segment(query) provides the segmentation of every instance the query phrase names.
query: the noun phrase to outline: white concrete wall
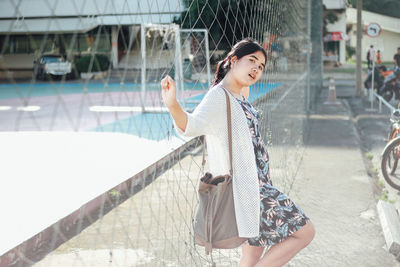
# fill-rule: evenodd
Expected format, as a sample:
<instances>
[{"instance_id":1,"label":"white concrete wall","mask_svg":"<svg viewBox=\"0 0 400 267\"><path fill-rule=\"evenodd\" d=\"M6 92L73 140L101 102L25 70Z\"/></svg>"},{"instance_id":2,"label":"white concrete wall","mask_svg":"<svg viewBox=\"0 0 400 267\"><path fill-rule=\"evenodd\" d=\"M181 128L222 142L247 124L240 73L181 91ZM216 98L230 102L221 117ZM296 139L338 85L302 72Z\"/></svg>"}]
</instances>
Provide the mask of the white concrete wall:
<instances>
[{"instance_id":1,"label":"white concrete wall","mask_svg":"<svg viewBox=\"0 0 400 267\"><path fill-rule=\"evenodd\" d=\"M382 60L387 61L393 62L393 56L397 51L397 47L400 47L400 19L370 12L366 11L362 11L362 21L363 27L371 23L377 23L381 26L382 30L381 34L377 38L372 38L365 34L363 34L362 41L362 60L366 60L366 54L368 49L370 45L374 45L376 50L381 50ZM347 18L347 24L351 25L352 29L349 33L350 40L349 45L356 48L356 24L357 20L356 13L357 10L353 8L349 8L346 10Z\"/></svg>"},{"instance_id":2,"label":"white concrete wall","mask_svg":"<svg viewBox=\"0 0 400 267\"><path fill-rule=\"evenodd\" d=\"M10 55L6 54L4 55L0 55L0 68L11 69L28 69L33 68L33 63L35 56L35 54L31 53L33 54L20 54Z\"/></svg>"},{"instance_id":3,"label":"white concrete wall","mask_svg":"<svg viewBox=\"0 0 400 267\"><path fill-rule=\"evenodd\" d=\"M341 32L346 33L346 12L341 12L343 13L337 13L338 19L335 23L329 24L327 26L327 31L330 32ZM347 41L343 40L339 42L340 57L338 60L341 64L345 63L346 57L346 42Z\"/></svg>"},{"instance_id":4,"label":"white concrete wall","mask_svg":"<svg viewBox=\"0 0 400 267\"><path fill-rule=\"evenodd\" d=\"M323 5L328 9L344 9L346 8L346 4L347 0L323 0Z\"/></svg>"},{"instance_id":5,"label":"white concrete wall","mask_svg":"<svg viewBox=\"0 0 400 267\"><path fill-rule=\"evenodd\" d=\"M379 37L375 38L372 38L366 35L363 36L362 43L362 50L366 55L366 52L370 45L374 45L375 50L380 50L381 52L383 62L384 61L393 61L393 57L396 52L397 54L397 47L400 47L400 34L399 34L384 30ZM365 57L363 54L363 58Z\"/></svg>"},{"instance_id":6,"label":"white concrete wall","mask_svg":"<svg viewBox=\"0 0 400 267\"><path fill-rule=\"evenodd\" d=\"M365 26L371 23L379 23L382 28L382 29L393 32L400 33L400 19L379 14L367 11L362 11L362 24ZM346 10L347 18L347 24L356 24L357 22L357 10L353 8L349 8Z\"/></svg>"},{"instance_id":7,"label":"white concrete wall","mask_svg":"<svg viewBox=\"0 0 400 267\"><path fill-rule=\"evenodd\" d=\"M368 49L370 45L374 45L376 50L381 50L382 61L393 61L393 56L397 51L397 47L400 47L400 34L391 31L383 30L381 34L377 38L372 38L364 34L362 38L362 60L366 61L366 54ZM349 39L350 37L349 45L356 48L356 25L352 25L352 29L349 33Z\"/></svg>"},{"instance_id":8,"label":"white concrete wall","mask_svg":"<svg viewBox=\"0 0 400 267\"><path fill-rule=\"evenodd\" d=\"M330 32L339 32L337 31L344 32L345 34L346 30L346 20L347 22L346 12L342 12L344 13L337 13L338 19L335 23L329 24L327 26L327 31Z\"/></svg>"}]
</instances>

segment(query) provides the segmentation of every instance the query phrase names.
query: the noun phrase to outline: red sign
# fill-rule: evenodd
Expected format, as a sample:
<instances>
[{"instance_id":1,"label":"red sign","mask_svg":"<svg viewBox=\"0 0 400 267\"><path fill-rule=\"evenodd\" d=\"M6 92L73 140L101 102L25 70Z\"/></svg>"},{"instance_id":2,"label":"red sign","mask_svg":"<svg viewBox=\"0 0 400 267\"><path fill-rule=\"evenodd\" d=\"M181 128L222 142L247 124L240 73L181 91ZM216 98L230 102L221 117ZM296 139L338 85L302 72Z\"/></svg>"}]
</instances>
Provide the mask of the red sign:
<instances>
[{"instance_id":1,"label":"red sign","mask_svg":"<svg viewBox=\"0 0 400 267\"><path fill-rule=\"evenodd\" d=\"M348 36L345 33L341 32L331 32L324 36L323 41L326 42L333 41L348 40Z\"/></svg>"}]
</instances>

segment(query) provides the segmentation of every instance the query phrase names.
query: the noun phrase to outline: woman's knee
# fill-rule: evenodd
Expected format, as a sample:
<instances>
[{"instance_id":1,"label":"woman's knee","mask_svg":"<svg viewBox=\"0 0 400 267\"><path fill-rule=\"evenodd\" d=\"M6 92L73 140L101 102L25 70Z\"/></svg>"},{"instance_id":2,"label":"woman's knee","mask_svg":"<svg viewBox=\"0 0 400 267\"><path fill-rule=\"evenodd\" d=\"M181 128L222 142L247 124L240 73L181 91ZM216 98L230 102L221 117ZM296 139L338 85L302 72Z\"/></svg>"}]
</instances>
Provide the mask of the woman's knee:
<instances>
[{"instance_id":1,"label":"woman's knee","mask_svg":"<svg viewBox=\"0 0 400 267\"><path fill-rule=\"evenodd\" d=\"M307 234L305 236L304 240L307 246L314 238L316 233L314 225L311 221L312 220L308 220L306 224L307 228Z\"/></svg>"},{"instance_id":2,"label":"woman's knee","mask_svg":"<svg viewBox=\"0 0 400 267\"><path fill-rule=\"evenodd\" d=\"M306 224L299 230L297 232L293 234L293 238L294 237L302 240L304 244L304 247L308 245L314 239L316 231L315 232L315 228L311 220L308 220Z\"/></svg>"}]
</instances>

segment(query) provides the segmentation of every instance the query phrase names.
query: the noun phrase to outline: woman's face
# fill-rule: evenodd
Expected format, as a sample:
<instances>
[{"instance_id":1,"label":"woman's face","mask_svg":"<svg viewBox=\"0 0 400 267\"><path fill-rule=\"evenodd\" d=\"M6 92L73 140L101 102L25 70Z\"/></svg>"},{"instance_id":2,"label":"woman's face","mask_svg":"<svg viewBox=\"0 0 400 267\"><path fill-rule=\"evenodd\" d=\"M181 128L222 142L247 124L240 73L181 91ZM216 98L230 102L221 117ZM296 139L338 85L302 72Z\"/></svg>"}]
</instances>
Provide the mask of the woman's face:
<instances>
[{"instance_id":1,"label":"woman's face","mask_svg":"<svg viewBox=\"0 0 400 267\"><path fill-rule=\"evenodd\" d=\"M258 51L244 56L238 60L235 56L232 59L231 71L236 80L244 86L249 86L257 82L261 77L265 67L265 59L266 61L264 54L260 51Z\"/></svg>"}]
</instances>

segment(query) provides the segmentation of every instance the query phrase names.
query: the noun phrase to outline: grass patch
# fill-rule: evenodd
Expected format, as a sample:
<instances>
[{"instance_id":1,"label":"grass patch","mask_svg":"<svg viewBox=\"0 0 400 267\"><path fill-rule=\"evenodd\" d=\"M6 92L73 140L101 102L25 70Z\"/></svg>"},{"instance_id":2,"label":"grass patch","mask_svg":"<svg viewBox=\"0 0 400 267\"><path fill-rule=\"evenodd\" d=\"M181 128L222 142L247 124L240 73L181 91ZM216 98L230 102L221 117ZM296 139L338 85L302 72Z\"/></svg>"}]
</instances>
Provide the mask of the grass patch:
<instances>
[{"instance_id":1,"label":"grass patch","mask_svg":"<svg viewBox=\"0 0 400 267\"><path fill-rule=\"evenodd\" d=\"M115 198L120 197L121 193L118 191L114 189L109 192L110 197L111 197Z\"/></svg>"},{"instance_id":2,"label":"grass patch","mask_svg":"<svg viewBox=\"0 0 400 267\"><path fill-rule=\"evenodd\" d=\"M346 64L348 64L356 66L356 59L348 59L350 60L346 60ZM367 67L367 61L362 61L362 66L365 67L363 66Z\"/></svg>"},{"instance_id":3,"label":"grass patch","mask_svg":"<svg viewBox=\"0 0 400 267\"><path fill-rule=\"evenodd\" d=\"M365 156L368 160L372 160L373 156L374 155L370 152L367 152L366 151Z\"/></svg>"},{"instance_id":4,"label":"grass patch","mask_svg":"<svg viewBox=\"0 0 400 267\"><path fill-rule=\"evenodd\" d=\"M375 166L374 165L371 169L371 170L374 175L378 175L378 168Z\"/></svg>"},{"instance_id":5,"label":"grass patch","mask_svg":"<svg viewBox=\"0 0 400 267\"><path fill-rule=\"evenodd\" d=\"M384 61L380 64L385 66L389 68L395 67L394 66L394 61ZM356 60L354 59L348 59L350 60L346 60L346 64L353 65L354 65L355 68L356 66ZM362 61L362 68L368 69L367 68L367 61Z\"/></svg>"},{"instance_id":6,"label":"grass patch","mask_svg":"<svg viewBox=\"0 0 400 267\"><path fill-rule=\"evenodd\" d=\"M381 195L382 196L375 198L378 200L382 200L393 204L394 202L395 204L395 200L389 199L389 195L388 197L389 192L386 190L382 190Z\"/></svg>"}]
</instances>

